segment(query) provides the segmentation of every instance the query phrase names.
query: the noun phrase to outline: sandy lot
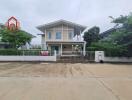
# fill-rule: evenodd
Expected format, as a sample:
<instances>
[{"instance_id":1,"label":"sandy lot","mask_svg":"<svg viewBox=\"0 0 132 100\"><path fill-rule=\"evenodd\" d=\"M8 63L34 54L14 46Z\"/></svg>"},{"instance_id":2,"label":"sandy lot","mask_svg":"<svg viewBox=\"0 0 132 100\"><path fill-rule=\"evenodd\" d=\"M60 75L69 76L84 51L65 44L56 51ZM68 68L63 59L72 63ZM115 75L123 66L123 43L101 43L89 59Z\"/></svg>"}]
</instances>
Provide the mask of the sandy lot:
<instances>
[{"instance_id":1,"label":"sandy lot","mask_svg":"<svg viewBox=\"0 0 132 100\"><path fill-rule=\"evenodd\" d=\"M52 63L18 63L13 62L15 63L0 63L0 100L132 100L132 65L112 64L80 64L82 63L74 64Z\"/></svg>"}]
</instances>

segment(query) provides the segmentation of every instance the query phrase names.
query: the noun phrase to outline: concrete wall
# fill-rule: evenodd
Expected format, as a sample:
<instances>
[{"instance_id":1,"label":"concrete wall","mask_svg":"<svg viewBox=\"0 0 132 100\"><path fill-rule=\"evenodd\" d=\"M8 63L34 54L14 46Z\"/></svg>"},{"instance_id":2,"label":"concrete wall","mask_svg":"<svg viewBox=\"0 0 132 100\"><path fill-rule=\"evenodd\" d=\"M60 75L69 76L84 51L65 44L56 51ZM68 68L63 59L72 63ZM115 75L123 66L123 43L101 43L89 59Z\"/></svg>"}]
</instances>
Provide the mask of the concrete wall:
<instances>
[{"instance_id":1,"label":"concrete wall","mask_svg":"<svg viewBox=\"0 0 132 100\"><path fill-rule=\"evenodd\" d=\"M0 56L0 61L56 61L56 56Z\"/></svg>"},{"instance_id":2,"label":"concrete wall","mask_svg":"<svg viewBox=\"0 0 132 100\"><path fill-rule=\"evenodd\" d=\"M106 57L104 53L104 51L95 51L95 62L100 62L101 60L105 62L132 62L132 57Z\"/></svg>"},{"instance_id":3,"label":"concrete wall","mask_svg":"<svg viewBox=\"0 0 132 100\"><path fill-rule=\"evenodd\" d=\"M104 62L132 62L132 57L128 58L129 57L104 57Z\"/></svg>"}]
</instances>

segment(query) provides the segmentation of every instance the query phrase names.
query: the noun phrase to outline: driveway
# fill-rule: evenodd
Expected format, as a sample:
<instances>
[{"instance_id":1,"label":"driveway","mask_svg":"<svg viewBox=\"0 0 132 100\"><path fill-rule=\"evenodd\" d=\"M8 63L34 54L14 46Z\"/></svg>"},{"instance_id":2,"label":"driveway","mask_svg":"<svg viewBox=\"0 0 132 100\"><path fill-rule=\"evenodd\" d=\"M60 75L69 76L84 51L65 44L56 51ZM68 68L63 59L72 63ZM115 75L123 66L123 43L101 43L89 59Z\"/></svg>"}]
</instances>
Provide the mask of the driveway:
<instances>
[{"instance_id":1,"label":"driveway","mask_svg":"<svg viewBox=\"0 0 132 100\"><path fill-rule=\"evenodd\" d=\"M25 63L13 62L11 63L0 63L0 100L132 100L132 65L110 64L82 64L80 63L74 64L54 63Z\"/></svg>"}]
</instances>

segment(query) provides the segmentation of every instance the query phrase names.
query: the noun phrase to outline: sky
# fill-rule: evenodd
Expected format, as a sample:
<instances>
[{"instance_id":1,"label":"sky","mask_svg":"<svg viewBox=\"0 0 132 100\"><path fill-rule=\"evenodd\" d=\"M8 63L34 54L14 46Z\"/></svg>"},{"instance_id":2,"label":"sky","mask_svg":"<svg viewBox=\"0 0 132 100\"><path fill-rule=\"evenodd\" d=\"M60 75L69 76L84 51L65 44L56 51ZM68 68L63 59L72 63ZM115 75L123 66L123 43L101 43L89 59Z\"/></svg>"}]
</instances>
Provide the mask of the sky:
<instances>
[{"instance_id":1,"label":"sky","mask_svg":"<svg viewBox=\"0 0 132 100\"><path fill-rule=\"evenodd\" d=\"M5 24L8 19L12 16L15 16L19 21L21 25L21 29L26 31L36 36L37 37L32 40L32 44L40 44L41 38L36 34L41 34L43 33L36 29L37 26L61 19L67 20L73 22L87 26L89 28L93 27L94 26L99 26L102 32L114 26L114 25L109 17L109 16L118 17L121 15L128 15L131 11L132 13L132 0L0 0L0 23L1 23Z\"/></svg>"}]
</instances>

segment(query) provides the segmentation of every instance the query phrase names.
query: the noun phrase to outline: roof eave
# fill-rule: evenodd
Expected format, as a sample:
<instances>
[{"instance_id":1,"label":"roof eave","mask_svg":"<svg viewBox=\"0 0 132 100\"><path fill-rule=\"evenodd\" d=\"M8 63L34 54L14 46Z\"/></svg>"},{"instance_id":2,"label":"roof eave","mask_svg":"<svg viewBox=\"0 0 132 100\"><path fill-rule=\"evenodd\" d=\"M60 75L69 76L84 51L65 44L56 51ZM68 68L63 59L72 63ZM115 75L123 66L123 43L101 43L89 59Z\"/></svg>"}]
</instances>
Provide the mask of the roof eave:
<instances>
[{"instance_id":1,"label":"roof eave","mask_svg":"<svg viewBox=\"0 0 132 100\"><path fill-rule=\"evenodd\" d=\"M50 28L50 24L52 26L54 24L62 23L66 23L72 26L77 26L84 29L88 27L83 25L78 24L68 21L63 20L60 20L46 24L37 26L36 28L41 31L42 31L47 28L49 26ZM43 30L42 29L43 27Z\"/></svg>"}]
</instances>

